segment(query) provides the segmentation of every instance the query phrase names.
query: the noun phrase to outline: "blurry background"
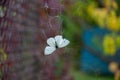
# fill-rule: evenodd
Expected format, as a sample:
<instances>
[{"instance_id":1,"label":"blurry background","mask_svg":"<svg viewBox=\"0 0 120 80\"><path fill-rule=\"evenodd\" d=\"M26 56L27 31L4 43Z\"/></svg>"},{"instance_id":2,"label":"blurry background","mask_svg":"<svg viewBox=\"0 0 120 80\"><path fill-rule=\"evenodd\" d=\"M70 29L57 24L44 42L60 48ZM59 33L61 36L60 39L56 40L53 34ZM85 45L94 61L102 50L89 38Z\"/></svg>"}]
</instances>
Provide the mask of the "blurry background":
<instances>
[{"instance_id":1,"label":"blurry background","mask_svg":"<svg viewBox=\"0 0 120 80\"><path fill-rule=\"evenodd\" d=\"M71 61L75 71L77 72L75 74L76 78L74 79L79 80L114 80L112 73L120 72L117 65L120 65L120 52L119 54L120 48L120 33L119 35L120 28L120 24L119 26L120 20L120 13L119 0L63 0L65 8L64 13L62 16L63 18L63 30L64 36L66 36L71 42L71 43L68 49L70 51L69 53L71 57L70 61ZM111 68L111 66L117 66L115 69ZM113 62L115 62L115 64L110 64Z\"/></svg>"},{"instance_id":2,"label":"blurry background","mask_svg":"<svg viewBox=\"0 0 120 80\"><path fill-rule=\"evenodd\" d=\"M120 35L120 7L120 0L10 0L1 0L0 3L0 79L3 80L114 80L114 73L117 80L118 80L116 75L120 75ZM70 45L64 49L58 49L52 54L48 56L44 56L44 49L46 45L46 41L49 37L53 37L61 33L66 39L70 40Z\"/></svg>"}]
</instances>

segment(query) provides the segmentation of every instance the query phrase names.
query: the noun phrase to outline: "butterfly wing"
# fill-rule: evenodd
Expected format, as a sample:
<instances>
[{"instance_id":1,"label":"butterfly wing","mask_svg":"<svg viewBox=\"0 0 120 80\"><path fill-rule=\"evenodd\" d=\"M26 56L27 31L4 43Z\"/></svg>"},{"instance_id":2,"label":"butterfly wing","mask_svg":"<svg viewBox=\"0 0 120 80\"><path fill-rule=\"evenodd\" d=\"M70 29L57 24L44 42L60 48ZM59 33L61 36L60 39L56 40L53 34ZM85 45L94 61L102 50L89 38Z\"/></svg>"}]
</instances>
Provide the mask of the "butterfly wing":
<instances>
[{"instance_id":1,"label":"butterfly wing","mask_svg":"<svg viewBox=\"0 0 120 80\"><path fill-rule=\"evenodd\" d=\"M69 40L65 39L63 39L61 35L59 35L55 37L55 41L56 41L58 47L61 48L66 46L71 42Z\"/></svg>"},{"instance_id":2,"label":"butterfly wing","mask_svg":"<svg viewBox=\"0 0 120 80\"><path fill-rule=\"evenodd\" d=\"M63 40L62 36L60 35L56 36L55 35L55 40L58 47L62 44Z\"/></svg>"},{"instance_id":3,"label":"butterfly wing","mask_svg":"<svg viewBox=\"0 0 120 80\"><path fill-rule=\"evenodd\" d=\"M52 47L55 47L56 43L55 45L55 39L54 38L50 38L47 40L47 44Z\"/></svg>"},{"instance_id":4,"label":"butterfly wing","mask_svg":"<svg viewBox=\"0 0 120 80\"><path fill-rule=\"evenodd\" d=\"M66 46L71 42L69 40L65 39L64 38L61 44L60 43L58 47L61 48Z\"/></svg>"},{"instance_id":5,"label":"butterfly wing","mask_svg":"<svg viewBox=\"0 0 120 80\"><path fill-rule=\"evenodd\" d=\"M44 54L47 55L51 54L57 49L55 47L47 46L45 49Z\"/></svg>"}]
</instances>

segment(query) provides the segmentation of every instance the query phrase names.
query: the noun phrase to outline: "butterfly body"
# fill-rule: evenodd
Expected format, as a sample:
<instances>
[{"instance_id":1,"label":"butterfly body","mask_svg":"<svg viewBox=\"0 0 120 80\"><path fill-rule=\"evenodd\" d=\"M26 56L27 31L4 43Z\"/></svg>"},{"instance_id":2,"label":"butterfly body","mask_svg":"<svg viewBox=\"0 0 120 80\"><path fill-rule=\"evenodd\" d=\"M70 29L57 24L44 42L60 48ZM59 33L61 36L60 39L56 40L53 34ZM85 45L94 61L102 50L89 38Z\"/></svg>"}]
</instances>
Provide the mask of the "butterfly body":
<instances>
[{"instance_id":1,"label":"butterfly body","mask_svg":"<svg viewBox=\"0 0 120 80\"><path fill-rule=\"evenodd\" d=\"M47 39L47 44L49 45L45 47L45 49L44 54L47 55L51 54L58 48L62 48L66 46L70 43L69 40L65 39L62 39L64 38L60 35L55 36L53 39L52 37Z\"/></svg>"},{"instance_id":2,"label":"butterfly body","mask_svg":"<svg viewBox=\"0 0 120 80\"><path fill-rule=\"evenodd\" d=\"M55 47L56 49L59 48L57 45ZM57 44L57 43L56 42L56 44Z\"/></svg>"}]
</instances>

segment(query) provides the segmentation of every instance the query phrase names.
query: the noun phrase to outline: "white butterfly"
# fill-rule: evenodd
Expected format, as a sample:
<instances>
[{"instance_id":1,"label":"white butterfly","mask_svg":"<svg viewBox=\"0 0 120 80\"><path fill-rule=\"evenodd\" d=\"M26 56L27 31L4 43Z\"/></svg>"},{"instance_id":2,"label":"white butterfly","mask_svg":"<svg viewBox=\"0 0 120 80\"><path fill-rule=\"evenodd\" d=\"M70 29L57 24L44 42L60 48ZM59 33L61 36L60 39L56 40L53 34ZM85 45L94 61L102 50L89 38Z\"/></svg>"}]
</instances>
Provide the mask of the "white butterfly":
<instances>
[{"instance_id":1,"label":"white butterfly","mask_svg":"<svg viewBox=\"0 0 120 80\"><path fill-rule=\"evenodd\" d=\"M51 54L58 48L62 48L68 45L70 42L69 40L65 39L60 35L58 35L53 38L51 37L47 39L47 44L49 45L45 47L45 49L44 54L47 55Z\"/></svg>"}]
</instances>

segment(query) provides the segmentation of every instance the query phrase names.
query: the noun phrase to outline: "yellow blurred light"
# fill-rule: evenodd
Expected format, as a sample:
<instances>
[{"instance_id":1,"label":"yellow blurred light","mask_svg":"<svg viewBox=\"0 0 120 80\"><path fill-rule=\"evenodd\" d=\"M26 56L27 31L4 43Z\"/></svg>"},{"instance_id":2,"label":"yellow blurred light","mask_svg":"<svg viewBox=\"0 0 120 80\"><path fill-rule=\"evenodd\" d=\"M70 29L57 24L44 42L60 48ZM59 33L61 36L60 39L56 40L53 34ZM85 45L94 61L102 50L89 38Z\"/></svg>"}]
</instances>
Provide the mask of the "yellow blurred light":
<instances>
[{"instance_id":1,"label":"yellow blurred light","mask_svg":"<svg viewBox=\"0 0 120 80\"><path fill-rule=\"evenodd\" d=\"M113 38L109 36L105 36L103 42L104 53L108 55L115 55L116 51L116 49L115 42Z\"/></svg>"},{"instance_id":2,"label":"yellow blurred light","mask_svg":"<svg viewBox=\"0 0 120 80\"><path fill-rule=\"evenodd\" d=\"M114 11L111 11L111 14L108 16L107 21L107 25L108 29L112 30L117 31L119 30L118 21L116 14Z\"/></svg>"}]
</instances>

